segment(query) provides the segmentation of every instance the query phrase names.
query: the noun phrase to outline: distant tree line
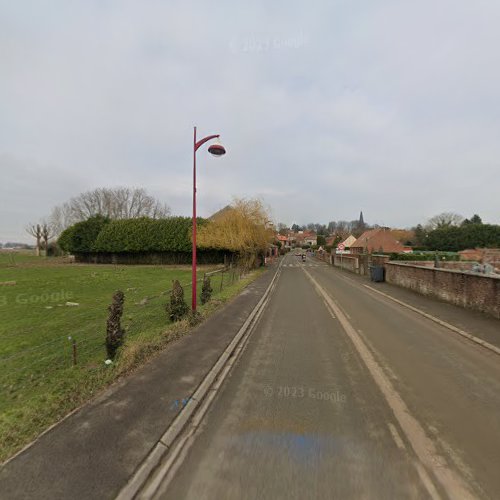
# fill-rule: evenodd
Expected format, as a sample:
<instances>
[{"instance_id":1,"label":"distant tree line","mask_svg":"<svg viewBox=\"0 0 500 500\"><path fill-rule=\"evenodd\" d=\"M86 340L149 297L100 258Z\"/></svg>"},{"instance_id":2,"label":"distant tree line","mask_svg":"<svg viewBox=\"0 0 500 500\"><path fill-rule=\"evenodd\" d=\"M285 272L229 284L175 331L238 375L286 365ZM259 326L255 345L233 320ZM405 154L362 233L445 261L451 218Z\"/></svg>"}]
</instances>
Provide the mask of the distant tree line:
<instances>
[{"instance_id":1,"label":"distant tree line","mask_svg":"<svg viewBox=\"0 0 500 500\"><path fill-rule=\"evenodd\" d=\"M5 243L0 243L0 249L4 248L7 249L13 248L28 249L32 249L33 247L32 245L24 244L26 243L14 242L7 242Z\"/></svg>"},{"instance_id":2,"label":"distant tree line","mask_svg":"<svg viewBox=\"0 0 500 500\"><path fill-rule=\"evenodd\" d=\"M331 221L327 224L315 223L312 222L304 225L300 225L295 223L289 227L285 224L280 222L278 225L278 232L283 235L287 235L289 231L315 231L318 237L323 237L325 238L332 234L338 235L342 239L344 239L351 235L358 237L365 231L373 227L359 220L345 221L347 220L341 220L337 221ZM318 245L324 244L324 238L319 238Z\"/></svg>"},{"instance_id":3,"label":"distant tree line","mask_svg":"<svg viewBox=\"0 0 500 500\"><path fill-rule=\"evenodd\" d=\"M491 247L496 248L500 247L500 225L488 224L484 224L480 216L475 214L469 219L465 219L459 215L449 212L433 216L425 226L420 224L414 228L415 240L414 245L420 248L429 250L458 251L469 248L484 247Z\"/></svg>"},{"instance_id":4,"label":"distant tree line","mask_svg":"<svg viewBox=\"0 0 500 500\"><path fill-rule=\"evenodd\" d=\"M153 219L165 218L170 215L170 208L150 195L142 188L131 188L119 187L117 188L99 188L85 192L54 208L49 218L49 223L54 230L58 234L68 227L76 223L98 215L114 220L127 219L146 217Z\"/></svg>"},{"instance_id":5,"label":"distant tree line","mask_svg":"<svg viewBox=\"0 0 500 500\"><path fill-rule=\"evenodd\" d=\"M433 251L437 250L448 251L460 251L468 248L485 247L491 247L496 248L500 247L500 225L484 224L478 213L467 219L455 212L443 212L432 217L424 224L419 224L415 227L402 230L393 230L394 236L404 245L408 245L416 249ZM376 225L369 225L360 220L347 221L346 220L332 221L327 224L310 223L306 225L293 224L289 229L285 223L279 223L278 232L283 235L287 235L290 230L297 231L314 230L318 236L318 245L325 245L327 235L336 235L339 240L344 239L351 234L358 238L365 230L380 227Z\"/></svg>"}]
</instances>

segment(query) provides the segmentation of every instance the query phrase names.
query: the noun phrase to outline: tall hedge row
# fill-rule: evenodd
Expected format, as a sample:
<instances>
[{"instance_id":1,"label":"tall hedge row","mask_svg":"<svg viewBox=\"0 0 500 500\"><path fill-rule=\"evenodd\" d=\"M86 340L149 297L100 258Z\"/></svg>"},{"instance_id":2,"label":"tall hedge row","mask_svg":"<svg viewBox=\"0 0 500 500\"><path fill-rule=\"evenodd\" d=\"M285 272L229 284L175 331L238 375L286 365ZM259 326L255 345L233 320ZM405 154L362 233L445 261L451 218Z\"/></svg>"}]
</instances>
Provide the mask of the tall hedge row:
<instances>
[{"instance_id":1,"label":"tall hedge row","mask_svg":"<svg viewBox=\"0 0 500 500\"><path fill-rule=\"evenodd\" d=\"M75 224L63 231L59 237L58 242L59 245L64 251L72 253L83 253L92 252L97 238L105 226L110 223L110 219L101 215L97 215L86 220Z\"/></svg>"},{"instance_id":2,"label":"tall hedge row","mask_svg":"<svg viewBox=\"0 0 500 500\"><path fill-rule=\"evenodd\" d=\"M164 219L152 219L144 217L132 219L114 220L110 221L102 218L98 221L93 218L83 222L75 224L63 232L59 240L65 250L72 253L140 253L149 252L191 252L191 235L192 222L190 217L172 217ZM197 223L201 225L205 223L205 219L197 219Z\"/></svg>"}]
</instances>

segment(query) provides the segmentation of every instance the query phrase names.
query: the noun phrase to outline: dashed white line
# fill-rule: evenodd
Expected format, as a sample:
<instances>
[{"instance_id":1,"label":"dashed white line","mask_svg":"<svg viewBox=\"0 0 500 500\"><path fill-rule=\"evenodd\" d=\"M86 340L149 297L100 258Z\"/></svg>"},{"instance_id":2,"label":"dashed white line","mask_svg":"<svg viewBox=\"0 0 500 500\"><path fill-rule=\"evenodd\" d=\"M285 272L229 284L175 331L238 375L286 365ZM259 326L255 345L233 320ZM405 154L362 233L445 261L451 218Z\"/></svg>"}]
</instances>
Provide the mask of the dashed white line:
<instances>
[{"instance_id":1,"label":"dashed white line","mask_svg":"<svg viewBox=\"0 0 500 500\"><path fill-rule=\"evenodd\" d=\"M388 426L391 434L398 448L402 450L406 450L406 448L403 441L398 432L396 428L392 423L388 422Z\"/></svg>"}]
</instances>

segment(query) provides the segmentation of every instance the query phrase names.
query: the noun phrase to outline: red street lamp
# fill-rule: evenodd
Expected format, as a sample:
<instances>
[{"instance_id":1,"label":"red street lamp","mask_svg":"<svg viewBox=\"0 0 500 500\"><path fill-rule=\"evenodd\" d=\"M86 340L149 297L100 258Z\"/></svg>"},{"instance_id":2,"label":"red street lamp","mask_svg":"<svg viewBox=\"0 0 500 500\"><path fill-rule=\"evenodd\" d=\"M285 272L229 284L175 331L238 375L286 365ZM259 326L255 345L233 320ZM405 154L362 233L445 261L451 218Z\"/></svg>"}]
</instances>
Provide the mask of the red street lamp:
<instances>
[{"instance_id":1,"label":"red street lamp","mask_svg":"<svg viewBox=\"0 0 500 500\"><path fill-rule=\"evenodd\" d=\"M211 135L197 141L196 134L196 127L194 127L193 158L193 212L192 227L193 225L192 234L192 311L195 312L197 304L197 294L196 267L197 263L196 252L196 233L197 229L196 220L196 152L202 145L208 141L219 137L219 135ZM225 148L220 144L213 144L209 146L208 151L215 156L221 156L226 153Z\"/></svg>"}]
</instances>

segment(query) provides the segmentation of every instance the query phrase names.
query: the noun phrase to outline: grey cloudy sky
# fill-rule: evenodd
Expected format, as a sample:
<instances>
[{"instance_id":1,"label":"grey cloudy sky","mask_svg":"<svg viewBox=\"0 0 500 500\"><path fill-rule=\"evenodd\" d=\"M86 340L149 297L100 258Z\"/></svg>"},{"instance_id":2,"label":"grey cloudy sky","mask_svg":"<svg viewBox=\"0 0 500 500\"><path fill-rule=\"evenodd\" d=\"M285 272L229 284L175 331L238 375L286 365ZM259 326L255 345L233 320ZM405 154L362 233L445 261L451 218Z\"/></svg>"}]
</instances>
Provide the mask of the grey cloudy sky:
<instances>
[{"instance_id":1,"label":"grey cloudy sky","mask_svg":"<svg viewBox=\"0 0 500 500\"><path fill-rule=\"evenodd\" d=\"M220 133L229 155L219 160L199 150L199 212L205 216L227 204L233 196L259 196L272 206L275 221L304 223L357 218L362 208L368 222L401 227L414 225L441 211L455 211L467 216L478 212L485 221L499 223L500 133L500 3L494 0L359 0L212 2L182 0L114 1L0 0L0 241L27 239L23 226L48 214L52 207L85 190L102 186L142 186L170 205L174 214L190 214L191 195L192 125L198 125L200 134Z\"/></svg>"}]
</instances>

